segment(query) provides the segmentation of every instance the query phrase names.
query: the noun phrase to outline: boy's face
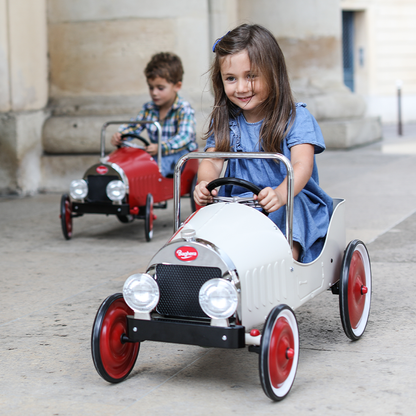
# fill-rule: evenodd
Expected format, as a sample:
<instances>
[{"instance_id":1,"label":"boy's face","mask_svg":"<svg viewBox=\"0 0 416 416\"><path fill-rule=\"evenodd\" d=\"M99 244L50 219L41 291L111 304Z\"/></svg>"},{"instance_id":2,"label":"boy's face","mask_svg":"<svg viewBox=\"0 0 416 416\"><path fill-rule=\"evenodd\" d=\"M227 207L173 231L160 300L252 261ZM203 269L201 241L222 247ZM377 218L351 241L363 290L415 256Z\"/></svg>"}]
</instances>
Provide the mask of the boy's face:
<instances>
[{"instance_id":1,"label":"boy's face","mask_svg":"<svg viewBox=\"0 0 416 416\"><path fill-rule=\"evenodd\" d=\"M161 110L165 110L170 108L175 100L177 94L181 87L182 83L180 82L174 84L161 77L157 77L153 79L147 79L149 90L150 95L153 101Z\"/></svg>"}]
</instances>

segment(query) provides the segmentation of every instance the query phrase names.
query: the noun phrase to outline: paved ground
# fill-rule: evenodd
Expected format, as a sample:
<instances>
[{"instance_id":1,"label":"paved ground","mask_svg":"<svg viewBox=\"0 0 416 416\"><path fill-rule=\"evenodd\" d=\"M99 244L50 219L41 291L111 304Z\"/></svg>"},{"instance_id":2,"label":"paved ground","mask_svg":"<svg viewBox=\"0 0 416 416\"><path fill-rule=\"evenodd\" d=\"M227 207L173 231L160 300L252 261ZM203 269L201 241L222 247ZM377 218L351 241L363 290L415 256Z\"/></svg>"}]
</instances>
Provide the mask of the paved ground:
<instances>
[{"instance_id":1,"label":"paved ground","mask_svg":"<svg viewBox=\"0 0 416 416\"><path fill-rule=\"evenodd\" d=\"M74 221L74 238L70 241L63 240L58 217L60 195L50 194L27 198L0 198L0 415L11 415L218 415L244 414L269 415L413 415L416 404L415 307L414 303L416 264L416 186L416 126L404 126L404 136L396 137L394 126L385 129L384 142L348 151L327 151L318 157L322 187L331 195L347 198L347 239L359 238L366 242L372 259L373 281L372 311L366 332L359 342L350 342L343 332L339 317L338 298L330 293L324 293L297 310L301 341L301 355L296 379L291 392L283 402L273 404L263 393L258 376L258 356L245 350L227 351L171 344L143 343L136 365L130 377L119 385L109 385L95 372L90 353L90 337L92 324L99 305L108 295L120 291L127 276L135 271L143 271L149 259L168 239L172 229L171 203L166 211L158 211L159 218L155 223L155 239L150 243L145 242L142 221L124 226L114 218L88 216Z\"/></svg>"}]
</instances>

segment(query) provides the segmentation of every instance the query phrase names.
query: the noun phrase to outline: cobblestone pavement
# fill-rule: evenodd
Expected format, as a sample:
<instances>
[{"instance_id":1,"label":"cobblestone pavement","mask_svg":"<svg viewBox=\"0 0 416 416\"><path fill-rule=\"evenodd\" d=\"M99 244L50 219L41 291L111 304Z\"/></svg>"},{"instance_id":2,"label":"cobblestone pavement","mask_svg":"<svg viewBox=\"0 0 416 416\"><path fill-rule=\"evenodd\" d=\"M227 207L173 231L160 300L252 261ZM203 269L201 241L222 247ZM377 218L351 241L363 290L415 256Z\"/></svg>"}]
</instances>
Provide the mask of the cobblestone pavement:
<instances>
[{"instance_id":1,"label":"cobblestone pavement","mask_svg":"<svg viewBox=\"0 0 416 416\"><path fill-rule=\"evenodd\" d=\"M74 220L74 238L68 242L63 239L58 216L60 195L49 194L26 198L0 197L0 415L218 415L244 414L267 415L414 415L416 380L415 334L414 327L416 308L414 304L416 264L416 186L416 126L404 126L404 136L397 137L392 126L385 128L385 139L380 143L346 151L327 151L317 157L322 187L332 196L347 198L347 240L358 238L366 242L372 262L373 280L372 310L366 332L358 342L350 342L343 332L339 316L338 299L328 291L296 310L301 340L300 361L294 385L286 400L278 403L271 402L263 393L258 375L258 356L245 350L220 350L173 344L142 343L138 360L129 378L121 384L111 385L100 378L92 363L90 349L91 328L98 307L107 296L120 291L127 276L133 272L144 270L150 257L166 242L172 231L172 204L158 212L153 242L145 243L143 223L121 224L114 218L93 215Z\"/></svg>"}]
</instances>

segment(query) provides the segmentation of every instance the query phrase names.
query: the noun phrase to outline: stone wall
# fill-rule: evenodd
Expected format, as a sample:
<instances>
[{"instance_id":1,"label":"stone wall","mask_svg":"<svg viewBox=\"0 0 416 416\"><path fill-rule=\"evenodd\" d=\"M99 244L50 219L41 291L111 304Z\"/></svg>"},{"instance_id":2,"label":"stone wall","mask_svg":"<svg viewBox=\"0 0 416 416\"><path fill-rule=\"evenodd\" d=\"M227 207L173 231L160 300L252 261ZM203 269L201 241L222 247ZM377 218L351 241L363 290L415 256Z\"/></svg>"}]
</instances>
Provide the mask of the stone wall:
<instances>
[{"instance_id":1,"label":"stone wall","mask_svg":"<svg viewBox=\"0 0 416 416\"><path fill-rule=\"evenodd\" d=\"M0 0L0 109L0 193L17 193L22 195L39 191L66 191L72 178L79 177L98 156L100 129L105 120L125 119L135 115L149 98L143 69L153 53L167 50L175 52L182 58L185 74L181 95L191 103L196 111L199 137L203 131L213 102L207 74L213 56L211 48L214 41L236 25L246 22L263 24L275 34L286 56L296 98L307 103L310 110L320 122L328 147L350 147L380 138L379 120L364 118L365 102L359 95L351 93L342 83L340 1L328 0L255 0L175 0L158 0L150 3L146 0Z\"/></svg>"},{"instance_id":2,"label":"stone wall","mask_svg":"<svg viewBox=\"0 0 416 416\"><path fill-rule=\"evenodd\" d=\"M37 192L41 181L40 162L42 151L41 137L43 123L48 114L46 107L48 98L47 45L46 5L45 0L0 0L0 193L11 193L28 194Z\"/></svg>"},{"instance_id":3,"label":"stone wall","mask_svg":"<svg viewBox=\"0 0 416 416\"><path fill-rule=\"evenodd\" d=\"M294 94L297 101L305 102L308 108L318 121L322 130L327 147L333 149L353 147L381 139L381 125L378 117L365 117L366 106L364 98L358 94L354 94L343 84L342 61L342 31L340 5L338 1L312 0L306 2L302 0L291 0L290 5L285 1L259 0L255 2L248 0L241 0L239 11L240 20L262 24L274 33L285 55Z\"/></svg>"}]
</instances>

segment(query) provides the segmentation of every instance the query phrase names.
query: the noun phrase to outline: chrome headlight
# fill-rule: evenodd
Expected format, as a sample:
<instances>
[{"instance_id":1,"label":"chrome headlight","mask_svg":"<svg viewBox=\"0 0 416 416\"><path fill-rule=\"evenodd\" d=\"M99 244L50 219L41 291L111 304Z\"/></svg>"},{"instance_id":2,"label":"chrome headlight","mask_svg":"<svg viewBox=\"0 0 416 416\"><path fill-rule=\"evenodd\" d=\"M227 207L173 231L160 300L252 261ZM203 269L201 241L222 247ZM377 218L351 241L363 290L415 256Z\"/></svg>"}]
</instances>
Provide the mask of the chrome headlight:
<instances>
[{"instance_id":1,"label":"chrome headlight","mask_svg":"<svg viewBox=\"0 0 416 416\"><path fill-rule=\"evenodd\" d=\"M87 196L88 192L88 186L87 182L83 179L78 179L80 180L73 180L70 185L70 195L73 199L77 200L81 200L85 198Z\"/></svg>"},{"instance_id":2,"label":"chrome headlight","mask_svg":"<svg viewBox=\"0 0 416 416\"><path fill-rule=\"evenodd\" d=\"M204 312L210 317L214 319L226 319L233 315L237 308L238 304L238 295L237 290L233 283L224 279L216 278L208 281L202 286L199 292L199 303Z\"/></svg>"},{"instance_id":3,"label":"chrome headlight","mask_svg":"<svg viewBox=\"0 0 416 416\"><path fill-rule=\"evenodd\" d=\"M125 300L129 307L133 309L136 312L147 313L153 310L159 301L159 288L155 280L149 274L134 274L127 279L123 287L123 295Z\"/></svg>"},{"instance_id":4,"label":"chrome headlight","mask_svg":"<svg viewBox=\"0 0 416 416\"><path fill-rule=\"evenodd\" d=\"M113 201L120 201L125 197L126 191L126 187L124 183L122 181L118 180L114 180L110 182L109 182L106 188L106 193L109 199Z\"/></svg>"}]
</instances>

